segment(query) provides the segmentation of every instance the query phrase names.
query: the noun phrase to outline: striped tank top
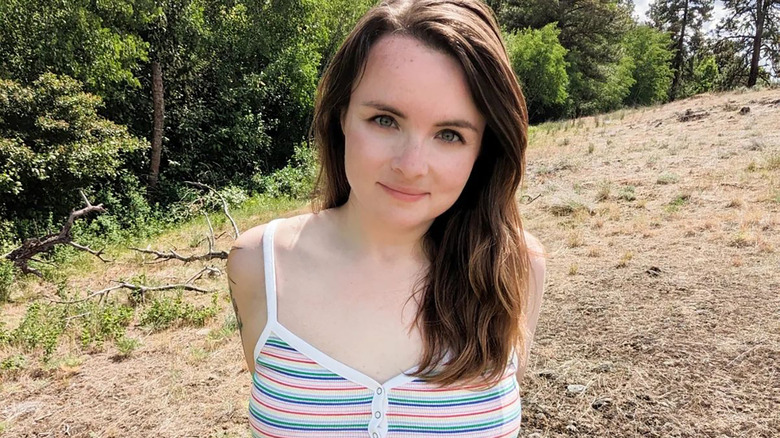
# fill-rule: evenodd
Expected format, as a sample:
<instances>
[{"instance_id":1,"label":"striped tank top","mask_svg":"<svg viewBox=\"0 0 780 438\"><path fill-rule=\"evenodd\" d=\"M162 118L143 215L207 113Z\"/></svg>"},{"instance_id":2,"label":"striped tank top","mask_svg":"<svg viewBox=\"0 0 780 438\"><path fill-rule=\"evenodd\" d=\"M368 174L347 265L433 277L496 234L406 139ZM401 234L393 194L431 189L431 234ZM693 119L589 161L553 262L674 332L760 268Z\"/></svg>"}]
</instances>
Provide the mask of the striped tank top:
<instances>
[{"instance_id":1,"label":"striped tank top","mask_svg":"<svg viewBox=\"0 0 780 438\"><path fill-rule=\"evenodd\" d=\"M249 421L253 438L395 438L437 436L451 436L481 438L515 438L519 433L521 417L521 402L516 377L517 355L513 354L500 381L496 385L450 386L440 388L425 381L408 375L415 367L382 383L330 357L294 334L277 320L276 282L273 249L273 235L278 219L266 225L263 243L268 320L254 349L255 367L249 405Z\"/></svg>"}]
</instances>

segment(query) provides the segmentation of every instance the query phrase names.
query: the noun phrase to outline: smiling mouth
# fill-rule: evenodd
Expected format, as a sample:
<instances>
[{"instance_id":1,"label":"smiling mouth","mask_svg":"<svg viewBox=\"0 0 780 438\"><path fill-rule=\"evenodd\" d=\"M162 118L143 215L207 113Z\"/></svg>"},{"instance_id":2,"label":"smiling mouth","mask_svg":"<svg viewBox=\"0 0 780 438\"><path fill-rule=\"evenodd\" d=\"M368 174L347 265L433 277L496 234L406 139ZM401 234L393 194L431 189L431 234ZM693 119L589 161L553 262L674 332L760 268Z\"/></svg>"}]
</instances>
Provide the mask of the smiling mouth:
<instances>
[{"instance_id":1,"label":"smiling mouth","mask_svg":"<svg viewBox=\"0 0 780 438\"><path fill-rule=\"evenodd\" d=\"M403 200L407 200L411 201L420 199L427 195L427 192L421 192L405 191L409 189L398 189L387 186L381 183L378 183L382 188L390 194L395 197Z\"/></svg>"}]
</instances>

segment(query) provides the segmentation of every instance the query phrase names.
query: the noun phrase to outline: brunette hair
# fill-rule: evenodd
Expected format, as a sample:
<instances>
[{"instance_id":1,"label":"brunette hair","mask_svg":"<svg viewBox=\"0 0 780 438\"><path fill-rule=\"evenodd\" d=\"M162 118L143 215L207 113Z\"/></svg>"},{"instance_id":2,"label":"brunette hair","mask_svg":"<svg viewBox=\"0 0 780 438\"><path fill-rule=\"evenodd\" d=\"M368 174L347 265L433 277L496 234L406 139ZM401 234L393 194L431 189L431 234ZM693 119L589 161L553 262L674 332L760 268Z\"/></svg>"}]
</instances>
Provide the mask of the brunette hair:
<instances>
[{"instance_id":1,"label":"brunette hair","mask_svg":"<svg viewBox=\"0 0 780 438\"><path fill-rule=\"evenodd\" d=\"M510 64L497 22L490 8L479 0L386 0L369 10L359 21L330 62L318 86L312 130L319 151L320 171L317 182L315 211L344 205L351 193L344 166L345 140L339 116L348 107L351 93L363 71L371 47L381 37L388 34L410 36L437 50L452 56L463 67L475 104L487 121L480 152L464 190L451 208L435 219L424 237L423 245L431 267L415 292L419 305L415 323L422 333L424 349L416 375L442 386L479 377L488 382L501 378L514 346L521 360L525 359L526 334L524 328L530 265L516 193L524 175L528 122L525 100ZM449 350L452 354L451 360L435 373Z\"/></svg>"}]
</instances>

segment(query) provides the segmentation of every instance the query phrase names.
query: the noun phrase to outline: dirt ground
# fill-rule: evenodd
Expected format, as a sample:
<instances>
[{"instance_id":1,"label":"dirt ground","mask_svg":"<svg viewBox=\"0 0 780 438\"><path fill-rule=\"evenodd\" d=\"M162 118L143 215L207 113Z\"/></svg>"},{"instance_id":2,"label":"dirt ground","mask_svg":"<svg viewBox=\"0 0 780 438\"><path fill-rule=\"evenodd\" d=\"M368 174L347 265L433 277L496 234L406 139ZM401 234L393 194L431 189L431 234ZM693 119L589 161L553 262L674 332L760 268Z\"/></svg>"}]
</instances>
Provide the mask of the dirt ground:
<instances>
[{"instance_id":1,"label":"dirt ground","mask_svg":"<svg viewBox=\"0 0 780 438\"><path fill-rule=\"evenodd\" d=\"M520 195L526 228L546 245L548 256L544 302L521 395L523 400L523 437L591 436L598 437L780 437L780 156L780 89L700 96L665 105L533 127L525 188ZM80 352L76 345L61 345L55 367L32 362L24 370L0 377L0 435L11 437L248 437L247 403L251 380L242 357L238 332L221 337L218 332L232 312L224 277L215 277L199 285L222 289L223 312L204 328L183 328L150 334L135 326L130 333L143 343L130 357L122 359L110 345L104 352ZM94 290L106 287L110 279L140 268L139 256L126 255L110 267L94 264L94 275L73 277L70 286ZM11 329L26 307L25 300L52 297L55 285L27 285L16 303L3 306L3 319ZM169 264L143 267L145 275L167 281L196 273L201 267ZM158 249L193 239L188 230L152 243ZM241 230L269 219L271 212L243 216ZM229 249L230 236L219 238L218 247ZM13 353L0 350L0 360Z\"/></svg>"}]
</instances>

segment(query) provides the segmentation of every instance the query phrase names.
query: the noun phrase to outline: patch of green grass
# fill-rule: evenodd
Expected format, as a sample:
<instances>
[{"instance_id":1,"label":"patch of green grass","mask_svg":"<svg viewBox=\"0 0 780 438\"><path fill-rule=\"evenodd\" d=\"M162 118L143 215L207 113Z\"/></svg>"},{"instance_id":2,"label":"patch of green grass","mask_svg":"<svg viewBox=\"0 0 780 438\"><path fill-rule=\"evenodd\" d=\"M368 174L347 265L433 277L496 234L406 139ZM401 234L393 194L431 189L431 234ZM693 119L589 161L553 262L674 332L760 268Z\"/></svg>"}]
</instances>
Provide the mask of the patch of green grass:
<instances>
[{"instance_id":1,"label":"patch of green grass","mask_svg":"<svg viewBox=\"0 0 780 438\"><path fill-rule=\"evenodd\" d=\"M665 185L672 184L678 182L679 178L676 174L672 173L665 173L660 175L659 175L656 181L657 184L661 185Z\"/></svg>"},{"instance_id":2,"label":"patch of green grass","mask_svg":"<svg viewBox=\"0 0 780 438\"><path fill-rule=\"evenodd\" d=\"M228 338L234 333L238 330L237 320L234 313L229 313L225 318L221 326L217 329L212 329L207 336L209 340L217 341L218 342Z\"/></svg>"},{"instance_id":3,"label":"patch of green grass","mask_svg":"<svg viewBox=\"0 0 780 438\"><path fill-rule=\"evenodd\" d=\"M780 153L775 153L766 157L764 166L763 167L768 170L780 170Z\"/></svg>"},{"instance_id":4,"label":"patch of green grass","mask_svg":"<svg viewBox=\"0 0 780 438\"><path fill-rule=\"evenodd\" d=\"M680 194L665 206L666 213L673 213L679 211L680 208L688 203L690 199L690 194Z\"/></svg>"},{"instance_id":5,"label":"patch of green grass","mask_svg":"<svg viewBox=\"0 0 780 438\"><path fill-rule=\"evenodd\" d=\"M149 307L143 312L140 320L141 324L150 327L154 330L163 330L170 327L186 325L203 326L207 320L215 316L219 309L217 301L219 295L215 293L212 296L212 302L210 306L194 306L183 301L183 295L180 290L174 299L166 296L154 299Z\"/></svg>"},{"instance_id":6,"label":"patch of green grass","mask_svg":"<svg viewBox=\"0 0 780 438\"><path fill-rule=\"evenodd\" d=\"M622 188L621 189L618 198L627 201L632 201L636 200L635 187L630 185Z\"/></svg>"},{"instance_id":7,"label":"patch of green grass","mask_svg":"<svg viewBox=\"0 0 780 438\"><path fill-rule=\"evenodd\" d=\"M137 339L126 336L122 336L122 337L116 340L115 344L121 356L127 357L131 355L142 343Z\"/></svg>"},{"instance_id":8,"label":"patch of green grass","mask_svg":"<svg viewBox=\"0 0 780 438\"><path fill-rule=\"evenodd\" d=\"M20 354L16 354L8 357L4 359L0 363L0 370L4 373L17 371L22 370L26 367L26 362L27 360L25 356Z\"/></svg>"}]
</instances>

